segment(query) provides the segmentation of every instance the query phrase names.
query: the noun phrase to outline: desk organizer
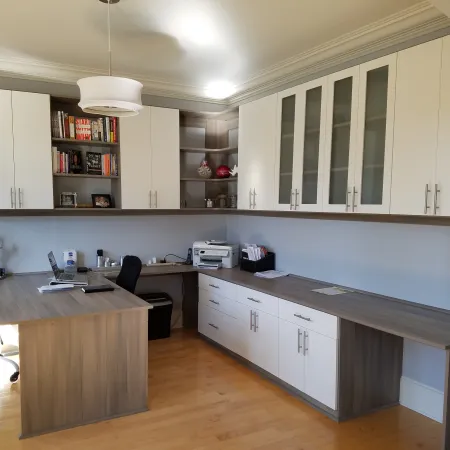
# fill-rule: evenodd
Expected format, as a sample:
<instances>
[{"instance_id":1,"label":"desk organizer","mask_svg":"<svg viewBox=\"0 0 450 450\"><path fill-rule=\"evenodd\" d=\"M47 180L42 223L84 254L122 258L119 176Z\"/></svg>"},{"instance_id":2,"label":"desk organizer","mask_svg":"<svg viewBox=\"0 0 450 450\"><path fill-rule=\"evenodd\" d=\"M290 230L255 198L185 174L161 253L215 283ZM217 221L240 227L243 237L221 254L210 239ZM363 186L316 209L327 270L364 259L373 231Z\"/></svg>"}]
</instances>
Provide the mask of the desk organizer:
<instances>
[{"instance_id":1,"label":"desk organizer","mask_svg":"<svg viewBox=\"0 0 450 450\"><path fill-rule=\"evenodd\" d=\"M247 258L241 257L240 264L240 269L248 272L253 273L260 272L268 270L275 270L275 253L269 251L266 257L257 261L252 261Z\"/></svg>"}]
</instances>

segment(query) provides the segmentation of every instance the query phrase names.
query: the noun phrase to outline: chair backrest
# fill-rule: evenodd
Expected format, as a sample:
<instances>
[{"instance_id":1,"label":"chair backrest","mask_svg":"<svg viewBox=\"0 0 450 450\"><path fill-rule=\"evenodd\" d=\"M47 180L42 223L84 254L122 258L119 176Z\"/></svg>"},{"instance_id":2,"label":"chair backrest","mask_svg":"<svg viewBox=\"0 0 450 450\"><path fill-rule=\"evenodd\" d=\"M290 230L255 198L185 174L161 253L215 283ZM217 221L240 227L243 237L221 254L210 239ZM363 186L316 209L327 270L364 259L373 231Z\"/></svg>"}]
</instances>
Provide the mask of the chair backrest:
<instances>
[{"instance_id":1,"label":"chair backrest","mask_svg":"<svg viewBox=\"0 0 450 450\"><path fill-rule=\"evenodd\" d=\"M122 267L120 272L115 282L116 284L129 292L134 294L137 282L141 272L142 266L142 261L137 257L128 255L124 257Z\"/></svg>"}]
</instances>

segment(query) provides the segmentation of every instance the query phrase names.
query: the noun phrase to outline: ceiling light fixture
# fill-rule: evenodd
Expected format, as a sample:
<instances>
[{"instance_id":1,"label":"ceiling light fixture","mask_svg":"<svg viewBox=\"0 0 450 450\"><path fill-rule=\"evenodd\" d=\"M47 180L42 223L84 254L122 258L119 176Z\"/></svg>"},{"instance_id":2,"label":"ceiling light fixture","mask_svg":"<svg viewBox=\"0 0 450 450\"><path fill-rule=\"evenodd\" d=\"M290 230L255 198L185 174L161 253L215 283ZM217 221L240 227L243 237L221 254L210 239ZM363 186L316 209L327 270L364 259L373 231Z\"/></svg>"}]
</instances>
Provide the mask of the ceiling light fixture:
<instances>
[{"instance_id":1,"label":"ceiling light fixture","mask_svg":"<svg viewBox=\"0 0 450 450\"><path fill-rule=\"evenodd\" d=\"M140 82L132 79L112 76L111 63L112 58L111 45L111 34L110 5L118 2L121 0L98 0L103 3L107 3L108 7L107 17L108 29L109 72L109 76L97 76L80 79L77 83L80 89L80 100L79 105L84 112L109 116L125 117L137 115L142 108L141 94L143 86Z\"/></svg>"},{"instance_id":2,"label":"ceiling light fixture","mask_svg":"<svg viewBox=\"0 0 450 450\"><path fill-rule=\"evenodd\" d=\"M236 91L236 87L231 83L227 81L216 81L208 84L205 89L205 96L216 99L224 99L233 95Z\"/></svg>"}]
</instances>

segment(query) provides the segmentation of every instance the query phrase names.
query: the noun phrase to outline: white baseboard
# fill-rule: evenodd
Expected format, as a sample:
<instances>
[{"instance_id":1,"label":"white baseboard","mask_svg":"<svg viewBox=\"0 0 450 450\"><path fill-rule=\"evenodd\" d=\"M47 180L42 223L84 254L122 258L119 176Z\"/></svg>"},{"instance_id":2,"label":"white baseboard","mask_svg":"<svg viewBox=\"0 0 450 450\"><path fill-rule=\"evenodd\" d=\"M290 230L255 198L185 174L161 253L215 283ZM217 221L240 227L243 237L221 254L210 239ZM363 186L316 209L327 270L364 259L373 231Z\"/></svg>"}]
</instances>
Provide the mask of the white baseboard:
<instances>
[{"instance_id":1,"label":"white baseboard","mask_svg":"<svg viewBox=\"0 0 450 450\"><path fill-rule=\"evenodd\" d=\"M400 404L428 417L438 422L443 423L443 415L444 393L428 386L406 377L402 376L400 387Z\"/></svg>"}]
</instances>

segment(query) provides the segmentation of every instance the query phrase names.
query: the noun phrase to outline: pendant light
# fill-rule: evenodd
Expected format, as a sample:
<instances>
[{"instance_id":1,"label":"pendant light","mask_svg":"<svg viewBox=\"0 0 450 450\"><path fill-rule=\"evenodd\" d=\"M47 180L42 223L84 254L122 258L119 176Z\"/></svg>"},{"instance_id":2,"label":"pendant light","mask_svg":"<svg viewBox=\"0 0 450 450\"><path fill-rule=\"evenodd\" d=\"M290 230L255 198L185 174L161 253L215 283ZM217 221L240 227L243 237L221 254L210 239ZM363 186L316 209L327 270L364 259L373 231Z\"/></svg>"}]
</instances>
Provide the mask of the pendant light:
<instances>
[{"instance_id":1,"label":"pendant light","mask_svg":"<svg viewBox=\"0 0 450 450\"><path fill-rule=\"evenodd\" d=\"M111 63L112 58L111 49L111 32L110 5L118 2L121 0L98 0L103 3L107 3L108 7L107 19L108 25L109 72L109 76L97 76L80 79L77 83L80 89L80 100L79 105L84 112L109 116L124 117L137 115L142 108L141 93L143 86L140 82L132 79L112 76Z\"/></svg>"}]
</instances>

